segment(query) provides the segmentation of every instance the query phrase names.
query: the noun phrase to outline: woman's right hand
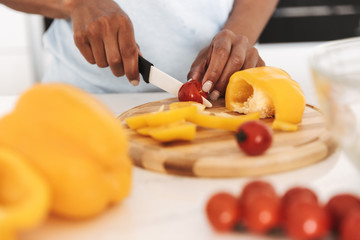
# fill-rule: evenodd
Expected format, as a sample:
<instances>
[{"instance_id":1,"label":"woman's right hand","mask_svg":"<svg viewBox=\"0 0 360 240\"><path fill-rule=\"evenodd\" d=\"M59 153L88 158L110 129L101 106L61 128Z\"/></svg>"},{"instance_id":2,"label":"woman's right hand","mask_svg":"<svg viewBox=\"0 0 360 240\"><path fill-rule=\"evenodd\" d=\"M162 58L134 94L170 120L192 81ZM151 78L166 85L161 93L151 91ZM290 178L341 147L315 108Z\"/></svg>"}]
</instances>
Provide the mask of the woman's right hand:
<instances>
[{"instance_id":1,"label":"woman's right hand","mask_svg":"<svg viewBox=\"0 0 360 240\"><path fill-rule=\"evenodd\" d=\"M74 40L76 45L84 57L89 63L97 65L102 68L110 66L112 73L116 76L121 76L126 75L131 84L138 85L139 81L138 62L138 57L139 49L135 40L133 25L130 19L124 11L119 7L117 3L112 0L70 0L68 3L69 14L72 21L74 34Z\"/></svg>"}]
</instances>

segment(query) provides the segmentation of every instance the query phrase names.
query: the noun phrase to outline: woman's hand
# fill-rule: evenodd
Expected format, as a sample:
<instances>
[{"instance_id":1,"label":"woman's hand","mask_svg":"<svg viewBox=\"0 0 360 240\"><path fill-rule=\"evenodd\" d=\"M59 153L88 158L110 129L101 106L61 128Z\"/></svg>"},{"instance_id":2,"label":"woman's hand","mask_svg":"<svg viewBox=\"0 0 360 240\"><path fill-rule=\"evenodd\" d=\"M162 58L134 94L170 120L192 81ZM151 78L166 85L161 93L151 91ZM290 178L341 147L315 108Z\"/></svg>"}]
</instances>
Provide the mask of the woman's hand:
<instances>
[{"instance_id":1,"label":"woman's hand","mask_svg":"<svg viewBox=\"0 0 360 240\"><path fill-rule=\"evenodd\" d=\"M211 45L201 50L191 67L188 77L202 82L203 84L202 90L210 93L210 99L215 100L224 95L230 76L235 72L244 69L266 65L260 57L256 48L248 42L248 38L242 35L237 35L230 30L224 29L217 34L213 39Z\"/></svg>"},{"instance_id":2,"label":"woman's hand","mask_svg":"<svg viewBox=\"0 0 360 240\"><path fill-rule=\"evenodd\" d=\"M129 80L134 85L138 85L139 81L138 62L138 56L139 50L135 40L133 26L131 21L125 12L112 0L81 0L79 1L68 1L73 3L69 6L70 12L70 16L73 25L74 37L75 43L81 53L88 62L92 64L96 64L102 68L110 66L112 73L116 76L122 76L125 74Z\"/></svg>"}]
</instances>

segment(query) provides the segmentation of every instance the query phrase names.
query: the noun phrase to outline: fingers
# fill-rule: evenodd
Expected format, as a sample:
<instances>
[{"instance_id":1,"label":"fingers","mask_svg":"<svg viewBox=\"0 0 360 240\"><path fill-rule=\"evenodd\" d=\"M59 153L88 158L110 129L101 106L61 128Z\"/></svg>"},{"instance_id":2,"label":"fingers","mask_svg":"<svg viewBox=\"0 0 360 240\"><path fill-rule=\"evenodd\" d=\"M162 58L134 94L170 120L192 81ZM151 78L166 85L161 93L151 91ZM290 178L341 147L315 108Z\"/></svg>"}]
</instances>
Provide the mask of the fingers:
<instances>
[{"instance_id":1,"label":"fingers","mask_svg":"<svg viewBox=\"0 0 360 240\"><path fill-rule=\"evenodd\" d=\"M119 77L124 75L123 63L120 51L117 40L117 34L111 34L111 35L104 38L104 43L106 55L107 62L109 65L112 72L115 76Z\"/></svg>"},{"instance_id":2,"label":"fingers","mask_svg":"<svg viewBox=\"0 0 360 240\"><path fill-rule=\"evenodd\" d=\"M231 39L231 45L228 57L223 53L225 59L213 61L214 56L222 57L218 54L216 55L212 54L211 57L210 64L206 72L203 82L208 80L206 79L208 72L215 71L210 69L211 62L215 62L216 63L212 66L217 68L216 73L218 74L220 71L220 75L216 80L212 79L212 85L209 91L210 91L209 96L211 100L217 100L220 96L224 96L229 79L233 73L240 70L245 69L256 67L263 66L265 65L256 48L249 43L247 38L243 36L239 35L234 37L234 35L228 34L227 39ZM208 87L205 82L203 86L203 91L208 90ZM223 62L226 62L226 65L222 65ZM214 78L219 75L214 74ZM226 39L219 39L224 41Z\"/></svg>"},{"instance_id":3,"label":"fingers","mask_svg":"<svg viewBox=\"0 0 360 240\"><path fill-rule=\"evenodd\" d=\"M209 46L201 51L200 52L193 63L187 76L187 79L191 79L199 81L202 81L203 78L205 73L207 63L207 59L206 55L208 54L208 50Z\"/></svg>"},{"instance_id":4,"label":"fingers","mask_svg":"<svg viewBox=\"0 0 360 240\"><path fill-rule=\"evenodd\" d=\"M209 64L206 70L203 81L202 80L203 85L202 90L205 92L209 92L213 87L216 83L220 77L227 62L231 51L232 45L232 37L230 32L224 31L219 37L215 37L212 43L212 47L209 52L210 52L210 59Z\"/></svg>"},{"instance_id":5,"label":"fingers","mask_svg":"<svg viewBox=\"0 0 360 240\"><path fill-rule=\"evenodd\" d=\"M91 7L85 12L80 12L72 17L74 33L74 40L76 45L80 52L89 63L94 64L101 68L104 68L109 66L113 74L118 77L125 75L134 86L139 84L138 59L139 49L135 40L133 27L131 21L125 13L116 5L112 5L112 7L105 7L101 9L96 9L96 14L90 14ZM108 2L110 5L115 3Z\"/></svg>"},{"instance_id":6,"label":"fingers","mask_svg":"<svg viewBox=\"0 0 360 240\"><path fill-rule=\"evenodd\" d=\"M129 18L127 21L122 21L121 27L118 36L118 45L119 43L125 73L129 81L134 85L138 85L139 83L138 57L139 51L138 47L135 40L134 32L132 24Z\"/></svg>"},{"instance_id":7,"label":"fingers","mask_svg":"<svg viewBox=\"0 0 360 240\"><path fill-rule=\"evenodd\" d=\"M210 99L215 100L216 100L225 93L225 90L228 83L228 81L231 75L242 68L245 62L246 57L247 53L246 52L248 43L247 39L242 38L238 38L232 48L230 56L220 78L214 87L214 89L210 94Z\"/></svg>"},{"instance_id":8,"label":"fingers","mask_svg":"<svg viewBox=\"0 0 360 240\"><path fill-rule=\"evenodd\" d=\"M95 64L96 62L94 57L92 51L89 41L83 33L82 33L79 32L74 34L74 40L77 47L81 53L88 62L92 64Z\"/></svg>"}]
</instances>

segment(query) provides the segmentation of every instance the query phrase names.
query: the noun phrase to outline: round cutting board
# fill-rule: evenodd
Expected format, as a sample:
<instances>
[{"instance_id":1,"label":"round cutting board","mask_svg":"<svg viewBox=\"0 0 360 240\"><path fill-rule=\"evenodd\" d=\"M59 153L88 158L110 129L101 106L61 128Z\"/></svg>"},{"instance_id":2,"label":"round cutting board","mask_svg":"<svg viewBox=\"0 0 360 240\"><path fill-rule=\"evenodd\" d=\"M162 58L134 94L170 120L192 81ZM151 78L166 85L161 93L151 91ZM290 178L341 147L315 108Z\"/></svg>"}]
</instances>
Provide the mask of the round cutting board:
<instances>
[{"instance_id":1,"label":"round cutting board","mask_svg":"<svg viewBox=\"0 0 360 240\"><path fill-rule=\"evenodd\" d=\"M192 141L177 141L169 143L161 143L147 136L143 136L128 128L124 119L130 116L156 111L163 105L167 110L170 103L177 101L177 98L172 98L140 105L121 114L118 118L124 125L125 130L128 135L130 146L129 153L135 165L150 170L170 174L183 175L199 177L232 177L257 176L286 171L295 169L307 166L323 160L333 152L334 147L329 138L329 134L325 127L324 119L321 113L315 107L308 105L306 106L302 121L297 132L292 132L274 131L273 141L272 145L263 155L257 156L248 156L241 151L237 145L233 132L222 130L197 127L196 138ZM220 99L219 101L213 102L214 107L205 110L215 113L224 112L230 113L224 107L224 99ZM272 119L261 120L271 126Z\"/></svg>"}]
</instances>

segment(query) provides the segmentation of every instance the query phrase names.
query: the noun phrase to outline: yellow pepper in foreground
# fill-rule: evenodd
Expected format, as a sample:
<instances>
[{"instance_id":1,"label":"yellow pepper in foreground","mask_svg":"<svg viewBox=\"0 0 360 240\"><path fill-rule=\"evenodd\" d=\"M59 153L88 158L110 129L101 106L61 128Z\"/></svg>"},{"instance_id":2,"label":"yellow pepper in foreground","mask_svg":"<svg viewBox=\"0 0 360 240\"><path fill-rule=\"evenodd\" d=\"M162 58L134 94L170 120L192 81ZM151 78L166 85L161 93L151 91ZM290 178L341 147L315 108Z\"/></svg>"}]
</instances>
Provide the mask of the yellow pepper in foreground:
<instances>
[{"instance_id":1,"label":"yellow pepper in foreground","mask_svg":"<svg viewBox=\"0 0 360 240\"><path fill-rule=\"evenodd\" d=\"M19 99L13 111L0 120L0 146L19 152L44 178L50 186L52 195L51 210L53 214L69 218L85 218L94 216L105 210L108 206L121 200L129 194L131 183L132 164L127 154L128 146L127 138L121 125L107 108L92 96L72 86L63 84L39 84L26 91Z\"/></svg>"},{"instance_id":2,"label":"yellow pepper in foreground","mask_svg":"<svg viewBox=\"0 0 360 240\"><path fill-rule=\"evenodd\" d=\"M26 230L34 227L43 221L47 216L50 205L50 191L46 182L24 158L18 154L2 147L0 147L0 240L12 240L16 239L16 233L20 231Z\"/></svg>"},{"instance_id":3,"label":"yellow pepper in foreground","mask_svg":"<svg viewBox=\"0 0 360 240\"><path fill-rule=\"evenodd\" d=\"M296 82L284 71L275 67L269 67L267 66L248 69L236 72L231 76L226 90L225 99L226 108L232 111L243 113L260 112L260 117L262 118L273 117L275 114L275 119L271 128L287 131L293 131L297 130L297 124L301 122L305 107L305 98L300 85Z\"/></svg>"}]
</instances>

